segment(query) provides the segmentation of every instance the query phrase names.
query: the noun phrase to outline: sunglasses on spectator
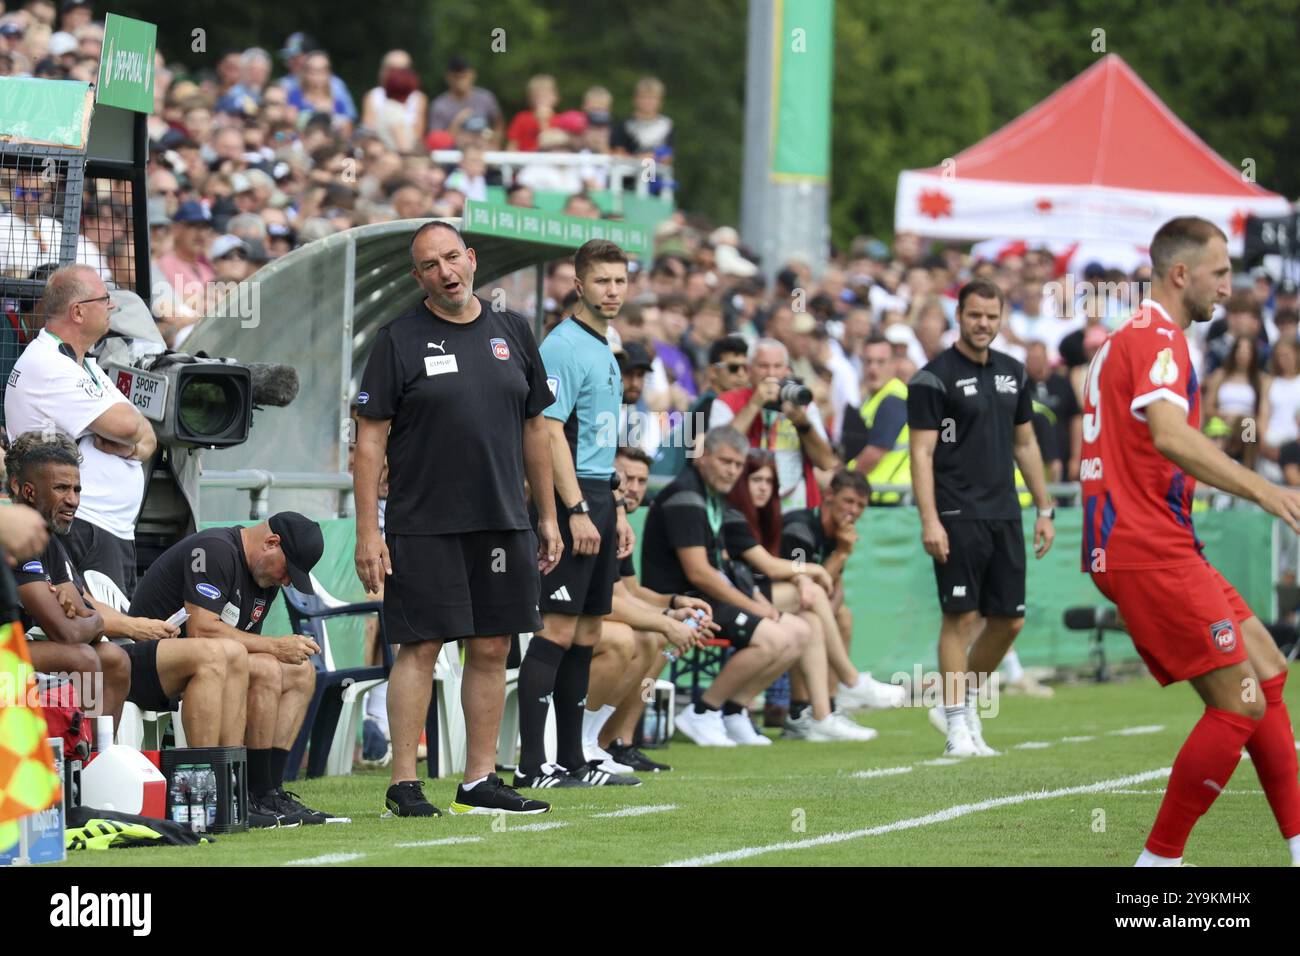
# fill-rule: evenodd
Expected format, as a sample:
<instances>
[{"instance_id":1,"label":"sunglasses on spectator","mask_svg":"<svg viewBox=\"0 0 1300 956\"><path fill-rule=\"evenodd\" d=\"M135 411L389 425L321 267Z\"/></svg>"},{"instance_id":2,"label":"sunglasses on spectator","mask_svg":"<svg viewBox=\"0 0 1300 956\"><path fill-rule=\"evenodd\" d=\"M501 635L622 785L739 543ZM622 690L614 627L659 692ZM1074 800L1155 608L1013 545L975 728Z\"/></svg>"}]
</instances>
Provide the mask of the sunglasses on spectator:
<instances>
[{"instance_id":1,"label":"sunglasses on spectator","mask_svg":"<svg viewBox=\"0 0 1300 956\"><path fill-rule=\"evenodd\" d=\"M713 363L714 368L724 369L732 374L737 374L748 369L748 363L742 362L724 362L720 361Z\"/></svg>"},{"instance_id":2,"label":"sunglasses on spectator","mask_svg":"<svg viewBox=\"0 0 1300 956\"><path fill-rule=\"evenodd\" d=\"M39 188L15 187L13 194L15 199L39 199L43 191Z\"/></svg>"},{"instance_id":3,"label":"sunglasses on spectator","mask_svg":"<svg viewBox=\"0 0 1300 956\"><path fill-rule=\"evenodd\" d=\"M233 259L244 261L248 260L248 254L245 250L236 248L219 257L218 256L218 261Z\"/></svg>"}]
</instances>

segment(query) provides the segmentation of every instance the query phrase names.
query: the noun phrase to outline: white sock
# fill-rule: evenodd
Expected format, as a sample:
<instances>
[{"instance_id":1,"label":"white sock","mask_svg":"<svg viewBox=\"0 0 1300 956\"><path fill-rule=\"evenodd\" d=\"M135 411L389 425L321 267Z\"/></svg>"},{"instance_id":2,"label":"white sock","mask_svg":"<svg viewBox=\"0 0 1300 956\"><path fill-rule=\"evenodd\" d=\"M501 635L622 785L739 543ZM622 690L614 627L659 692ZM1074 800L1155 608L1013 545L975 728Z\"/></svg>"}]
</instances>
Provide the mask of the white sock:
<instances>
[{"instance_id":1,"label":"white sock","mask_svg":"<svg viewBox=\"0 0 1300 956\"><path fill-rule=\"evenodd\" d=\"M489 777L486 775L471 782L462 783L462 788L467 791L474 789L478 785L485 781Z\"/></svg>"},{"instance_id":2,"label":"white sock","mask_svg":"<svg viewBox=\"0 0 1300 956\"><path fill-rule=\"evenodd\" d=\"M1296 835L1288 839L1288 846L1291 854L1292 864L1300 866L1300 835Z\"/></svg>"},{"instance_id":3,"label":"white sock","mask_svg":"<svg viewBox=\"0 0 1300 956\"><path fill-rule=\"evenodd\" d=\"M951 739L955 729L959 726L966 726L965 713L966 715L966 707L962 705L955 706L944 706L943 709L945 715L949 738Z\"/></svg>"},{"instance_id":4,"label":"white sock","mask_svg":"<svg viewBox=\"0 0 1300 956\"><path fill-rule=\"evenodd\" d=\"M972 684L967 685L966 694L966 703L964 711L965 718L968 726L974 735L979 726L976 722L977 714L977 710L979 706L979 689Z\"/></svg>"},{"instance_id":5,"label":"white sock","mask_svg":"<svg viewBox=\"0 0 1300 956\"><path fill-rule=\"evenodd\" d=\"M1008 651L1003 661L1003 665L1006 669L1008 682L1013 683L1020 680L1024 674L1024 669L1019 660L1017 653L1013 649Z\"/></svg>"},{"instance_id":6,"label":"white sock","mask_svg":"<svg viewBox=\"0 0 1300 956\"><path fill-rule=\"evenodd\" d=\"M601 730L616 708L611 705L604 705L595 710L585 709L583 716L583 739L593 748L599 748L598 738Z\"/></svg>"},{"instance_id":7,"label":"white sock","mask_svg":"<svg viewBox=\"0 0 1300 956\"><path fill-rule=\"evenodd\" d=\"M1144 848L1138 859L1134 865L1136 867L1176 867L1182 865L1182 857L1170 858L1151 853L1150 851Z\"/></svg>"},{"instance_id":8,"label":"white sock","mask_svg":"<svg viewBox=\"0 0 1300 956\"><path fill-rule=\"evenodd\" d=\"M365 716L377 721L385 736L390 736L388 716L386 702L389 683L385 681L372 689L366 694Z\"/></svg>"}]
</instances>

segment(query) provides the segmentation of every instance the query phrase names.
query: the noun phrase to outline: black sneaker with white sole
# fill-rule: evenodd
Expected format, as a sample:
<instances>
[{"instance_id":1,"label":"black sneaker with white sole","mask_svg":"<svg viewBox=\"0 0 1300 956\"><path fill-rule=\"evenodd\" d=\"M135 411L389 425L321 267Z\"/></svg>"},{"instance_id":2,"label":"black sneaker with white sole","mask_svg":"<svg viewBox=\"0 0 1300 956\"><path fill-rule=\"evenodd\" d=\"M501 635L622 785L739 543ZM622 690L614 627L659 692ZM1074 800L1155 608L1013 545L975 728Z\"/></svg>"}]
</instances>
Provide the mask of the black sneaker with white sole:
<instances>
[{"instance_id":1,"label":"black sneaker with white sole","mask_svg":"<svg viewBox=\"0 0 1300 956\"><path fill-rule=\"evenodd\" d=\"M573 772L573 776L592 786L626 786L633 787L640 786L642 782L639 778L628 775L614 773L601 769L599 761L590 761Z\"/></svg>"},{"instance_id":2,"label":"black sneaker with white sole","mask_svg":"<svg viewBox=\"0 0 1300 956\"><path fill-rule=\"evenodd\" d=\"M286 790L281 786L262 798L265 804L273 806L288 818L297 818L302 823L308 825L321 825L340 818L326 812L313 809L303 804L297 794Z\"/></svg>"},{"instance_id":3,"label":"black sneaker with white sole","mask_svg":"<svg viewBox=\"0 0 1300 956\"><path fill-rule=\"evenodd\" d=\"M672 771L671 766L654 761L637 748L629 746L625 746L620 738L615 740L607 749L615 762L631 767L634 771L646 773Z\"/></svg>"},{"instance_id":4,"label":"black sneaker with white sole","mask_svg":"<svg viewBox=\"0 0 1300 956\"><path fill-rule=\"evenodd\" d=\"M522 797L494 773L467 791L463 784L458 787L455 800L450 806L451 814L491 814L504 813L529 815L546 813L551 810L550 804L539 800Z\"/></svg>"},{"instance_id":5,"label":"black sneaker with white sole","mask_svg":"<svg viewBox=\"0 0 1300 956\"><path fill-rule=\"evenodd\" d=\"M583 788L592 785L567 772L564 768L554 764L546 764L534 774L522 768L515 769L512 785L513 789Z\"/></svg>"},{"instance_id":6,"label":"black sneaker with white sole","mask_svg":"<svg viewBox=\"0 0 1300 956\"><path fill-rule=\"evenodd\" d=\"M260 797L250 796L247 803L249 825L250 829L273 828L292 828L300 826L302 821L296 814L291 817L287 815L278 807L268 800L269 794Z\"/></svg>"},{"instance_id":7,"label":"black sneaker with white sole","mask_svg":"<svg viewBox=\"0 0 1300 956\"><path fill-rule=\"evenodd\" d=\"M441 817L441 811L424 797L422 780L401 781L390 786L387 791L385 801L389 817Z\"/></svg>"}]
</instances>

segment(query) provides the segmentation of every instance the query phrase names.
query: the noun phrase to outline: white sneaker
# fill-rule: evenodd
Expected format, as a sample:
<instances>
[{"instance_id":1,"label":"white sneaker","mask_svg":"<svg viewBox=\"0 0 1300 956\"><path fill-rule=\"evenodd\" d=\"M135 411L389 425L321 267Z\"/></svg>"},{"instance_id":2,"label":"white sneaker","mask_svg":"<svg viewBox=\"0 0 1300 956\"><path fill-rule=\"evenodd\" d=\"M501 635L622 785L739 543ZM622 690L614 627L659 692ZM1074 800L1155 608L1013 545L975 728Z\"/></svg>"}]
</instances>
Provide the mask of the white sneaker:
<instances>
[{"instance_id":1,"label":"white sneaker","mask_svg":"<svg viewBox=\"0 0 1300 956\"><path fill-rule=\"evenodd\" d=\"M842 711L837 709L830 715L832 719L839 723L844 732L849 735L849 739L864 741L875 739L879 735L877 730L859 724Z\"/></svg>"},{"instance_id":2,"label":"white sneaker","mask_svg":"<svg viewBox=\"0 0 1300 956\"><path fill-rule=\"evenodd\" d=\"M597 744L584 741L583 746L584 756L588 762L597 762L601 770L613 774L633 774L633 768L615 761L611 755Z\"/></svg>"},{"instance_id":3,"label":"white sneaker","mask_svg":"<svg viewBox=\"0 0 1300 956\"><path fill-rule=\"evenodd\" d=\"M810 742L841 742L851 739L846 732L832 716L829 715L821 720L810 720L808 727L807 734L805 739Z\"/></svg>"},{"instance_id":4,"label":"white sneaker","mask_svg":"<svg viewBox=\"0 0 1300 956\"><path fill-rule=\"evenodd\" d=\"M811 710L809 707L798 718L786 717L780 739L789 740L803 740L808 739L808 734L812 721Z\"/></svg>"},{"instance_id":5,"label":"white sneaker","mask_svg":"<svg viewBox=\"0 0 1300 956\"><path fill-rule=\"evenodd\" d=\"M979 756L979 751L974 742L969 729L964 725L955 726L950 729L947 736L947 741L943 756L948 757L966 757Z\"/></svg>"},{"instance_id":6,"label":"white sneaker","mask_svg":"<svg viewBox=\"0 0 1300 956\"><path fill-rule=\"evenodd\" d=\"M760 746L771 746L771 739L757 732L753 726L747 712L723 716L722 721L727 738L739 745Z\"/></svg>"},{"instance_id":7,"label":"white sneaker","mask_svg":"<svg viewBox=\"0 0 1300 956\"><path fill-rule=\"evenodd\" d=\"M930 724L941 734L947 735L947 720L943 705L938 705L929 709L928 716Z\"/></svg>"},{"instance_id":8,"label":"white sneaker","mask_svg":"<svg viewBox=\"0 0 1300 956\"><path fill-rule=\"evenodd\" d=\"M899 685L879 682L873 679L869 673L861 673L857 683L851 686L840 683L836 695L836 703L846 709L875 708L880 709L902 707L908 699L907 689Z\"/></svg>"},{"instance_id":9,"label":"white sneaker","mask_svg":"<svg viewBox=\"0 0 1300 956\"><path fill-rule=\"evenodd\" d=\"M727 736L723 723L721 713L717 711L706 711L702 714L695 713L693 706L688 704L684 710L676 716L675 728L699 746L714 747L734 747L738 744Z\"/></svg>"},{"instance_id":10,"label":"white sneaker","mask_svg":"<svg viewBox=\"0 0 1300 956\"><path fill-rule=\"evenodd\" d=\"M982 722L975 707L968 706L966 711L968 728L978 756L987 757L1000 755L1000 753L989 746L984 740L982 733Z\"/></svg>"}]
</instances>

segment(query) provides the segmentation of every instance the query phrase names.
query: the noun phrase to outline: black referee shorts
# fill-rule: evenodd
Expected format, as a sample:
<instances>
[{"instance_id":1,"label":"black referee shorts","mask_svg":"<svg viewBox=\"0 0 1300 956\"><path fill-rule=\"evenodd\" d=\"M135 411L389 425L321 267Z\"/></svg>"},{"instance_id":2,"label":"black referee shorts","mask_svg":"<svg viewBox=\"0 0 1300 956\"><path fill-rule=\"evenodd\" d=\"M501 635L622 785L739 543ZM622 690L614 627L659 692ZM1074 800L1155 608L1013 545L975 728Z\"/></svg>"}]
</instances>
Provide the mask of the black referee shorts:
<instances>
[{"instance_id":1,"label":"black referee shorts","mask_svg":"<svg viewBox=\"0 0 1300 956\"><path fill-rule=\"evenodd\" d=\"M559 563L542 581L540 608L543 613L589 616L605 616L612 610L612 589L618 577L617 513L608 480L579 478L579 487L590 506L590 517L600 535L600 549L596 555L578 555L574 553L569 517L557 493L557 516L564 547ZM536 513L531 516L536 527Z\"/></svg>"},{"instance_id":2,"label":"black referee shorts","mask_svg":"<svg viewBox=\"0 0 1300 956\"><path fill-rule=\"evenodd\" d=\"M127 699L143 711L168 711L174 709L175 701L168 698L162 687L157 667L158 641L135 641L121 646L130 659L131 671L130 688Z\"/></svg>"},{"instance_id":3,"label":"black referee shorts","mask_svg":"<svg viewBox=\"0 0 1300 956\"><path fill-rule=\"evenodd\" d=\"M531 529L435 535L385 534L393 571L386 581L383 599L385 633L390 644L443 641L541 631L541 621L538 611L539 579L536 538Z\"/></svg>"},{"instance_id":4,"label":"black referee shorts","mask_svg":"<svg viewBox=\"0 0 1300 956\"><path fill-rule=\"evenodd\" d=\"M941 608L945 614L958 614L978 610L982 616L1024 617L1025 604L1026 558L1022 523L1019 519L1009 520L942 520L948 536L949 552L946 564L933 563Z\"/></svg>"}]
</instances>

